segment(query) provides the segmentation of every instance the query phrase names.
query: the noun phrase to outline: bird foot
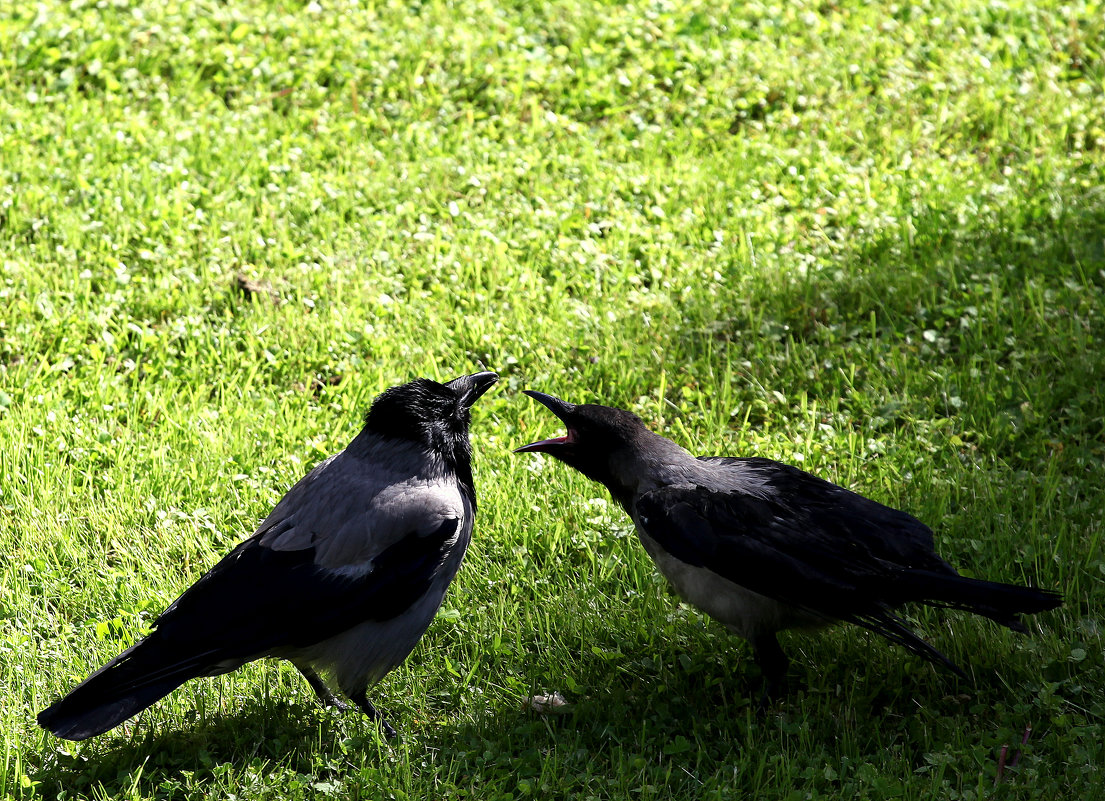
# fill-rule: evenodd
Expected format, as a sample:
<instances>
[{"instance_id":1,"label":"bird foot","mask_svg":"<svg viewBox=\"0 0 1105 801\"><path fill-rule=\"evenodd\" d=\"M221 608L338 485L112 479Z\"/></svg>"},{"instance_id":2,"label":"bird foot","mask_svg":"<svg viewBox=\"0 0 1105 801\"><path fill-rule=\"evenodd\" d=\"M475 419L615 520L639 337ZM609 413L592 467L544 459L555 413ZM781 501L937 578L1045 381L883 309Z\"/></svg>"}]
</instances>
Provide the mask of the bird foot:
<instances>
[{"instance_id":1,"label":"bird foot","mask_svg":"<svg viewBox=\"0 0 1105 801\"><path fill-rule=\"evenodd\" d=\"M777 681L768 681L759 699L756 707L758 716L763 717L786 695L786 687L785 682Z\"/></svg>"},{"instance_id":2,"label":"bird foot","mask_svg":"<svg viewBox=\"0 0 1105 801\"><path fill-rule=\"evenodd\" d=\"M367 698L364 691L360 691L349 695L350 698L364 714L372 720L375 721L382 731L386 739L393 740L398 738L398 732L374 706Z\"/></svg>"},{"instance_id":3,"label":"bird foot","mask_svg":"<svg viewBox=\"0 0 1105 801\"><path fill-rule=\"evenodd\" d=\"M383 717L377 718L377 722L383 732L386 739L391 740L396 740L399 736L397 730Z\"/></svg>"},{"instance_id":4,"label":"bird foot","mask_svg":"<svg viewBox=\"0 0 1105 801\"><path fill-rule=\"evenodd\" d=\"M344 713L354 710L354 707L335 696L332 696L328 699L320 699L325 707L332 708Z\"/></svg>"},{"instance_id":5,"label":"bird foot","mask_svg":"<svg viewBox=\"0 0 1105 801\"><path fill-rule=\"evenodd\" d=\"M350 704L331 694L330 699L320 699L326 707L335 709L343 713L355 711L360 711L376 722L388 741L398 738L398 732L376 709L369 704L371 711L366 710L359 704Z\"/></svg>"},{"instance_id":6,"label":"bird foot","mask_svg":"<svg viewBox=\"0 0 1105 801\"><path fill-rule=\"evenodd\" d=\"M331 707L343 712L351 711L352 707L341 699L332 691L311 667L296 666L309 684L317 698L324 707Z\"/></svg>"}]
</instances>

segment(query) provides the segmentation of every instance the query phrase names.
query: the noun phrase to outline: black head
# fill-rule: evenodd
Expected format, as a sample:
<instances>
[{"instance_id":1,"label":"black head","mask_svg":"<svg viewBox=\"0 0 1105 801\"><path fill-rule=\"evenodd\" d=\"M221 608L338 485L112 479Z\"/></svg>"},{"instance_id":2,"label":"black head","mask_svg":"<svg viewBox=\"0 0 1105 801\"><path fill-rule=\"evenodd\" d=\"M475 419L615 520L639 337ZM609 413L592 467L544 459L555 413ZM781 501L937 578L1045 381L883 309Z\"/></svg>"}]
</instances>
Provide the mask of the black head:
<instances>
[{"instance_id":1,"label":"black head","mask_svg":"<svg viewBox=\"0 0 1105 801\"><path fill-rule=\"evenodd\" d=\"M440 456L450 463L468 463L470 456L468 433L471 406L498 380L497 374L489 371L459 377L443 384L429 379L420 378L399 386L389 388L375 399L365 419L365 431L380 437L414 442L429 452Z\"/></svg>"},{"instance_id":2,"label":"black head","mask_svg":"<svg viewBox=\"0 0 1105 801\"><path fill-rule=\"evenodd\" d=\"M635 477L627 474L627 470L640 459L641 451L661 439L648 430L639 417L628 411L608 406L587 404L578 405L569 403L547 394L525 389L525 393L551 410L564 424L567 430L564 436L537 441L516 449L516 453L533 452L547 453L574 468L589 478L607 485L616 498L620 498L631 484L635 484Z\"/></svg>"}]
</instances>

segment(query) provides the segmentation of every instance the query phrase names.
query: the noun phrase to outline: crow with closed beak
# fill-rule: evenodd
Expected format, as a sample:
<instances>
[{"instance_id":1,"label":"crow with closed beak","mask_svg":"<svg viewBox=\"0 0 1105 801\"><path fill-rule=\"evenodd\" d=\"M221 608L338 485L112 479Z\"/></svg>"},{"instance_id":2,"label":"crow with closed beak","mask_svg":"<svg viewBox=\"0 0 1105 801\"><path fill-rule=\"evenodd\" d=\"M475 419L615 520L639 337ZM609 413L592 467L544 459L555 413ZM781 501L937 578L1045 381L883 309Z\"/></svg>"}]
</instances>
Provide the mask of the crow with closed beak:
<instances>
[{"instance_id":1,"label":"crow with closed beak","mask_svg":"<svg viewBox=\"0 0 1105 801\"><path fill-rule=\"evenodd\" d=\"M349 709L322 679L323 675L392 738L396 732L365 696L368 689L407 658L428 627L462 561L472 533L476 506L468 431L471 405L498 380L494 372L477 372L443 384L423 378L387 390L374 400L361 431L344 450L321 463L290 489L255 532L192 585L157 618L151 632L38 715L38 723L59 737L78 741L104 732L142 711L190 679L224 674L261 657L284 658L296 665L323 704Z\"/></svg>"},{"instance_id":2,"label":"crow with closed beak","mask_svg":"<svg viewBox=\"0 0 1105 801\"><path fill-rule=\"evenodd\" d=\"M1052 609L1062 604L1059 595L1051 591L966 578L934 552L933 531L909 514L883 505L796 468L763 458L695 457L675 443L650 431L634 413L601 405L575 405L544 393L525 391L555 414L568 429L565 436L534 442L515 451L547 453L605 486L632 519L647 553L682 597L751 643L767 684L763 703L782 691L788 661L776 638L778 630L819 628L841 620L865 627L966 679L963 671L907 627L892 610L909 602L961 609L985 616L1017 632L1026 631L1018 616Z\"/></svg>"}]
</instances>

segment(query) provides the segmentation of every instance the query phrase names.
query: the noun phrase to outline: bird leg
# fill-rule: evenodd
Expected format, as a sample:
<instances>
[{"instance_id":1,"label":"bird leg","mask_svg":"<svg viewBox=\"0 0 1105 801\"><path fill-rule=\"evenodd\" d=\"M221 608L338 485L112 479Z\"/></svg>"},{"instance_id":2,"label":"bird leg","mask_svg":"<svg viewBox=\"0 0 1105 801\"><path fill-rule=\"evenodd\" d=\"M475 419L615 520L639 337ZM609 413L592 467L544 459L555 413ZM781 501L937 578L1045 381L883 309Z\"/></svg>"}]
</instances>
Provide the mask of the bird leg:
<instances>
[{"instance_id":1,"label":"bird leg","mask_svg":"<svg viewBox=\"0 0 1105 801\"><path fill-rule=\"evenodd\" d=\"M326 706L333 707L343 712L351 711L352 707L336 695L322 680L313 668L295 665L307 681L322 704ZM350 693L349 697L361 711L380 726L388 739L393 739L397 737L397 732L394 728L368 700L364 688L354 693Z\"/></svg>"},{"instance_id":2,"label":"bird leg","mask_svg":"<svg viewBox=\"0 0 1105 801\"><path fill-rule=\"evenodd\" d=\"M307 681L319 700L324 706L333 707L343 712L348 711L352 708L337 696L322 680L313 668L295 665Z\"/></svg>"},{"instance_id":3,"label":"bird leg","mask_svg":"<svg viewBox=\"0 0 1105 801\"><path fill-rule=\"evenodd\" d=\"M771 632L759 635L752 640L755 661L761 670L765 681L765 688L759 704L761 711L765 711L770 702L785 695L786 687L786 674L789 664L789 660L778 643L775 633Z\"/></svg>"},{"instance_id":4,"label":"bird leg","mask_svg":"<svg viewBox=\"0 0 1105 801\"><path fill-rule=\"evenodd\" d=\"M307 681L324 706L332 706L340 712L348 712L353 708L337 697L334 693L318 675L313 667L295 666ZM383 731L383 735L390 740L399 736L398 732L378 711L365 694L364 689L358 689L357 693L349 693L349 699L364 713L378 724Z\"/></svg>"},{"instance_id":5,"label":"bird leg","mask_svg":"<svg viewBox=\"0 0 1105 801\"><path fill-rule=\"evenodd\" d=\"M395 729L372 704L367 698L366 693L364 688L352 693L348 693L349 697L362 711L367 716L379 725L387 739L394 739L399 735Z\"/></svg>"}]
</instances>

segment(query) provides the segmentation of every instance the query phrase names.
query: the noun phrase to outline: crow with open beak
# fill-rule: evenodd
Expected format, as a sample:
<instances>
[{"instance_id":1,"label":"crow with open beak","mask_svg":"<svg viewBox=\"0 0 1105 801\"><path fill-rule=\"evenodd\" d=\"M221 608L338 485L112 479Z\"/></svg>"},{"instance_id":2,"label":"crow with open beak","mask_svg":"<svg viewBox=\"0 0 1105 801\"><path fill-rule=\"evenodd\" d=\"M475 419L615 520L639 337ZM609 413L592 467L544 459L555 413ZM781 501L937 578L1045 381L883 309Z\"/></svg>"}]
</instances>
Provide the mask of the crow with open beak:
<instances>
[{"instance_id":1,"label":"crow with open beak","mask_svg":"<svg viewBox=\"0 0 1105 801\"><path fill-rule=\"evenodd\" d=\"M763 458L695 457L675 443L648 430L636 414L603 405L575 405L540 392L525 391L565 423L567 434L520 447L517 452L545 452L604 485L632 519L643 545L659 569L682 597L751 643L767 684L765 700L782 692L788 661L775 636L778 630L815 628L842 621L865 627L966 679L965 674L944 655L917 636L892 610L909 602L961 609L985 616L1015 631L1026 631L1018 616L1059 607L1060 595L1050 591L963 577L935 552L932 530L909 514L883 505L796 468Z\"/></svg>"},{"instance_id":2,"label":"crow with open beak","mask_svg":"<svg viewBox=\"0 0 1105 801\"><path fill-rule=\"evenodd\" d=\"M323 675L391 737L396 733L365 696L368 689L407 658L428 627L462 561L472 533L476 506L468 431L471 407L499 378L493 372L479 372L443 384L423 378L386 390L373 402L361 431L344 450L318 465L290 489L254 533L193 584L156 619L151 632L38 715L38 723L60 737L78 741L104 732L142 711L190 679L223 674L259 658L276 657L292 661L324 704L348 708L322 679Z\"/></svg>"}]
</instances>

